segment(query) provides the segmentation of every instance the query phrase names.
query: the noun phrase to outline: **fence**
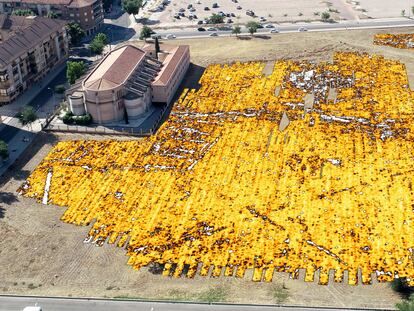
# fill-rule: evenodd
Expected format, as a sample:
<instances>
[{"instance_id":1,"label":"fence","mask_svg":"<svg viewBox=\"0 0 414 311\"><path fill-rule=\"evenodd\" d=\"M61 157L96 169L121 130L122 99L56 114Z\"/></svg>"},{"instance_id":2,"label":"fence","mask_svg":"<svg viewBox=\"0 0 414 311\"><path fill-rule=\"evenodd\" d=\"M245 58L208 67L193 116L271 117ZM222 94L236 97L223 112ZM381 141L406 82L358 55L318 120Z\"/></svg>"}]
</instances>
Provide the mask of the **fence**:
<instances>
[{"instance_id":1,"label":"fence","mask_svg":"<svg viewBox=\"0 0 414 311\"><path fill-rule=\"evenodd\" d=\"M156 133L166 115L167 111L171 108L172 104L168 104L163 107L159 115L155 121L152 127L148 129L127 127L117 127L109 128L102 126L84 126L61 124L52 124L51 122L57 114L58 115L61 109L60 107L51 114L47 116L45 121L41 124L42 130L46 131L55 132L78 133L92 134L111 135L121 135L144 136L150 136Z\"/></svg>"},{"instance_id":2,"label":"fence","mask_svg":"<svg viewBox=\"0 0 414 311\"><path fill-rule=\"evenodd\" d=\"M145 129L129 128L117 128L113 129L99 126L93 127L84 126L80 126L61 124L57 125L53 124L50 124L43 130L48 131L60 132L77 133L92 134L115 135L122 135L145 136L150 136L154 134L153 129L143 130Z\"/></svg>"}]
</instances>

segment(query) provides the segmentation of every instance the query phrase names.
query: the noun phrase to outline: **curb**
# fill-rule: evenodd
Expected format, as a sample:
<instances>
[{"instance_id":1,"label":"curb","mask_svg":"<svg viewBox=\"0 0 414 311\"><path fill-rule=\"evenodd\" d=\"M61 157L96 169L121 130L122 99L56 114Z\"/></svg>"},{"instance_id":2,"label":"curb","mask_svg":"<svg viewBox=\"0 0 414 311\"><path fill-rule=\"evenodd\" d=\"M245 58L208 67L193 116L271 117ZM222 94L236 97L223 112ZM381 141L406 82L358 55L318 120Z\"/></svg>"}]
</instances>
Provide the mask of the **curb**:
<instances>
[{"instance_id":1,"label":"curb","mask_svg":"<svg viewBox=\"0 0 414 311\"><path fill-rule=\"evenodd\" d=\"M119 299L115 298L86 297L74 297L52 296L24 295L0 294L0 298L4 297L15 298L19 298L52 299L73 300L88 301L96 301L119 302L153 303L168 304L204 305L227 306L249 307L276 308L293 308L313 310L317 309L328 310L360 311L395 311L395 309L375 308L353 308L343 307L311 306L290 305L274 304L262 304L264 305L256 304L231 303L219 302L205 302L189 301L169 300L165 300L135 299L127 299L123 298Z\"/></svg>"}]
</instances>

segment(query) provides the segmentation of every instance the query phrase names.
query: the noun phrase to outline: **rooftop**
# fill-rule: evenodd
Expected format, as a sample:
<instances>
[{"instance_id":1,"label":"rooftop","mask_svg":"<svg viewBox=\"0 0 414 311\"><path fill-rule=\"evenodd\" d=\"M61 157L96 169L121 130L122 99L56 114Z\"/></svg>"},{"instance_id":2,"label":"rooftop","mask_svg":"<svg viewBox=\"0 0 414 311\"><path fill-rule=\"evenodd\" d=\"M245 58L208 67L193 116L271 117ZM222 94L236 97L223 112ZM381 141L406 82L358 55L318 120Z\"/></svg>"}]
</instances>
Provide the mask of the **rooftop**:
<instances>
[{"instance_id":1,"label":"rooftop","mask_svg":"<svg viewBox=\"0 0 414 311\"><path fill-rule=\"evenodd\" d=\"M155 79L153 83L155 85L160 85L158 86L166 85L173 75L176 69L178 64L183 56L190 47L187 45L179 45L181 46L167 45L163 44L161 47L161 51L167 55L160 60L163 64L162 68ZM146 45L143 49L147 51L154 50L153 45Z\"/></svg>"},{"instance_id":2,"label":"rooftop","mask_svg":"<svg viewBox=\"0 0 414 311\"><path fill-rule=\"evenodd\" d=\"M0 66L3 67L7 65L12 61L25 53L50 36L53 32L61 30L66 24L66 22L61 20L39 17L32 17L12 16L0 15L0 31L1 35L4 39L0 44Z\"/></svg>"},{"instance_id":3,"label":"rooftop","mask_svg":"<svg viewBox=\"0 0 414 311\"><path fill-rule=\"evenodd\" d=\"M93 91L113 89L125 83L134 71L140 62L145 58L146 52L138 48L131 45L127 45L116 49L105 56L102 60L85 80L83 85L88 89Z\"/></svg>"}]
</instances>

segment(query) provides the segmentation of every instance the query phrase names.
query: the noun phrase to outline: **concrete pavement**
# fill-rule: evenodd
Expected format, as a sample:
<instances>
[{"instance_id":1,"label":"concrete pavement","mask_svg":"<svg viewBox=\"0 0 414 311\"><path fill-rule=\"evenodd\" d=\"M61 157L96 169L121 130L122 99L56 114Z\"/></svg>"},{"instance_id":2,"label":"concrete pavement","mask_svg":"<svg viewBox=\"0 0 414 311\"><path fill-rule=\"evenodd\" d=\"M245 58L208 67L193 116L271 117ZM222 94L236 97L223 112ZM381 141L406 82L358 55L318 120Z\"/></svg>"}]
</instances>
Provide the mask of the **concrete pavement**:
<instances>
[{"instance_id":1,"label":"concrete pavement","mask_svg":"<svg viewBox=\"0 0 414 311\"><path fill-rule=\"evenodd\" d=\"M180 303L157 302L118 300L92 299L47 298L40 298L4 296L0 296L0 311L21 311L26 306L34 306L37 302L37 305L42 307L42 311L133 311L183 311L187 310L204 311L268 311L272 310L279 311L344 311L350 311L358 309L345 309L327 308L323 307L319 308L300 307L278 306L242 305L210 304Z\"/></svg>"},{"instance_id":2,"label":"concrete pavement","mask_svg":"<svg viewBox=\"0 0 414 311\"><path fill-rule=\"evenodd\" d=\"M65 70L66 65L63 64L49 73L41 82L37 83L25 92L12 103L0 107L0 116L2 119L2 124L0 124L0 140L4 140L8 144L9 150L9 159L0 166L0 176L2 176L7 170L21 155L31 143L38 132L41 131L41 122L43 122L48 114L53 112L55 107L58 103L60 97L52 91L56 85L65 83ZM39 119L31 125L22 126L16 116L24 105L29 105L35 108L38 115Z\"/></svg>"}]
</instances>

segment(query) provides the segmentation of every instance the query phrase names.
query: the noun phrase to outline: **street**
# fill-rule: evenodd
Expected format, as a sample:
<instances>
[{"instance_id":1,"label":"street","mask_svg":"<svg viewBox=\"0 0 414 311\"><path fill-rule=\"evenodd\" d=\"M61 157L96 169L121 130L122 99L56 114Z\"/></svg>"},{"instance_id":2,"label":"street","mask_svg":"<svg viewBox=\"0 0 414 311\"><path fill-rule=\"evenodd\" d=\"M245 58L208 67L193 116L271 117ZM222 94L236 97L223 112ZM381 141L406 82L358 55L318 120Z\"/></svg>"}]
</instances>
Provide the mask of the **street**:
<instances>
[{"instance_id":1,"label":"street","mask_svg":"<svg viewBox=\"0 0 414 311\"><path fill-rule=\"evenodd\" d=\"M351 311L355 309L316 308L300 307L259 306L255 305L247 306L243 305L203 304L181 303L146 302L121 300L100 300L76 299L54 298L38 298L20 297L0 296L0 311L21 311L26 306L34 306L36 303L42 307L42 311L133 311L180 311L184 310L207 311L268 311L272 310L285 311L310 311L308 310L320 311L324 310L329 311L342 311L344 310Z\"/></svg>"},{"instance_id":2,"label":"street","mask_svg":"<svg viewBox=\"0 0 414 311\"><path fill-rule=\"evenodd\" d=\"M370 20L350 21L346 21L335 23L322 23L318 22L312 23L302 23L282 25L275 25L275 28L279 30L280 33L291 33L298 32L299 27L305 27L309 31L327 31L344 30L367 29L396 28L394 27L414 27L414 20L403 18L395 18L391 19L380 19ZM158 35L165 36L168 34L176 35L177 38L198 38L209 37L211 33L215 32L221 36L231 36L231 30L227 31L199 31L195 28L189 28L187 29L173 29L156 31ZM270 34L270 33L270 29L262 28L263 29L258 29L257 34ZM242 30L242 34L248 34L247 30L243 25ZM214 25L201 25L200 27L208 28ZM139 38L139 33L132 38L135 40ZM271 34L272 35L278 35L276 34Z\"/></svg>"}]
</instances>

